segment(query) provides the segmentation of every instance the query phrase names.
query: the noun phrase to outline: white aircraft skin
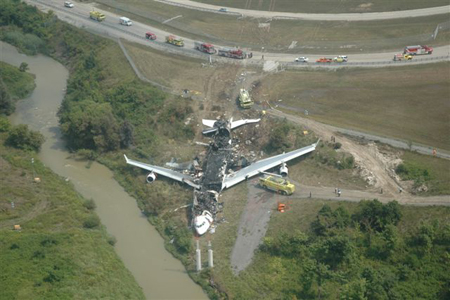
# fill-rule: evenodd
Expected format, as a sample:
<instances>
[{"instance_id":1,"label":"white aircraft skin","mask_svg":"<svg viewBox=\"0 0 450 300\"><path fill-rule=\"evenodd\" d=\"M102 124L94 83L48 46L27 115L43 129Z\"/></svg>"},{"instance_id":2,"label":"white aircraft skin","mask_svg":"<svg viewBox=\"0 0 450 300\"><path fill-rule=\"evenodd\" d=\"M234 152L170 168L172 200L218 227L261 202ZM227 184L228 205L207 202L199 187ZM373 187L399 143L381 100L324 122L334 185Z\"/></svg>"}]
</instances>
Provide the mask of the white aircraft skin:
<instances>
[{"instance_id":1,"label":"white aircraft skin","mask_svg":"<svg viewBox=\"0 0 450 300\"><path fill-rule=\"evenodd\" d=\"M124 155L127 164L139 167L151 172L147 176L147 182L150 183L156 180L156 174L164 176L185 183L194 188L194 207L193 211L197 211L194 218L193 223L196 233L200 236L207 232L214 220L213 214L207 210L201 210L201 213L197 208L210 205L204 201L210 201L215 210L219 193L224 189L229 188L249 178L264 172L277 166L280 166L280 174L287 175L288 171L286 162L311 152L314 151L319 141L313 144L299 149L284 153L260 160L236 172L227 173L227 165L226 156L219 157L213 148L231 150L231 130L243 125L253 123L257 123L261 119L251 119L235 121L231 119L228 122L212 120L203 120L203 124L211 128L202 131L205 134L215 133L215 141L212 145L208 154L212 156L216 155L221 163L221 167L213 170L204 170L204 174L200 179L169 169L144 163L130 159ZM221 179L218 184L216 179ZM216 136L219 140L216 144ZM207 172L211 178L207 178ZM223 158L223 162L219 159Z\"/></svg>"}]
</instances>

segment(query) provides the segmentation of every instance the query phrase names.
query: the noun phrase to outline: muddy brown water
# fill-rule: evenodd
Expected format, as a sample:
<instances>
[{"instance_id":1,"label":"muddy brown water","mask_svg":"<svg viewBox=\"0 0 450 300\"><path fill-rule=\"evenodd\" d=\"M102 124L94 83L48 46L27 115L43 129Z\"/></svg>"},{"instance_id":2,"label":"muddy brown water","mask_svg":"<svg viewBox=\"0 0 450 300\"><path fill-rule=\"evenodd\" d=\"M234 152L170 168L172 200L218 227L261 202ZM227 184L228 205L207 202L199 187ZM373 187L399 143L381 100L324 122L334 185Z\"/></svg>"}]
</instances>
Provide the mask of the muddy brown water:
<instances>
[{"instance_id":1,"label":"muddy brown water","mask_svg":"<svg viewBox=\"0 0 450 300\"><path fill-rule=\"evenodd\" d=\"M47 138L38 156L44 163L56 173L70 180L74 185L77 191L85 197L94 199L97 206L96 211L109 233L116 237L117 241L115 250L126 266L132 273L143 290L147 299L207 299L201 288L190 279L181 263L165 250L163 240L138 209L135 199L129 196L113 178L112 172L104 166L94 162L90 168L86 168L86 162L81 162L68 158L69 154L62 139L56 114L65 93L68 70L58 62L48 57L40 55L31 57L18 53L15 48L7 44L0 42L0 60L18 67L23 61L29 64L29 72L36 75L36 88L30 97L17 103L16 112L9 118L13 124L27 124L33 129L41 132Z\"/></svg>"}]
</instances>

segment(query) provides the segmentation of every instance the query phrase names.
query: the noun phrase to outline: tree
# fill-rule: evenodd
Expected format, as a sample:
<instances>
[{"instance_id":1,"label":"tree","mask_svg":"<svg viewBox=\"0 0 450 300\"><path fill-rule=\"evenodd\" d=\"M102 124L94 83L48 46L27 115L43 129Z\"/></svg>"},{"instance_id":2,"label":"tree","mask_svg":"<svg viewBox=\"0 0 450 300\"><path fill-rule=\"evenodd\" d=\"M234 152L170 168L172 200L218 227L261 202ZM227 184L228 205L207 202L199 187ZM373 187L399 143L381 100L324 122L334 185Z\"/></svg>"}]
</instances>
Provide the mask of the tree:
<instances>
[{"instance_id":1,"label":"tree","mask_svg":"<svg viewBox=\"0 0 450 300\"><path fill-rule=\"evenodd\" d=\"M29 68L27 63L23 62L21 63L19 68L20 72L26 72Z\"/></svg>"},{"instance_id":2,"label":"tree","mask_svg":"<svg viewBox=\"0 0 450 300\"><path fill-rule=\"evenodd\" d=\"M376 199L372 201L361 201L358 206L359 210L352 217L360 224L362 229L366 231L371 232L374 230L380 232L384 229L386 225L390 224L397 225L401 218L402 214L401 215L400 205L395 201L389 202L388 204L384 205Z\"/></svg>"},{"instance_id":3,"label":"tree","mask_svg":"<svg viewBox=\"0 0 450 300\"><path fill-rule=\"evenodd\" d=\"M10 130L8 138L6 140L6 144L13 147L25 150L39 151L41 146L45 140L44 136L40 133L32 130L29 130L27 125L21 124L14 127Z\"/></svg>"}]
</instances>

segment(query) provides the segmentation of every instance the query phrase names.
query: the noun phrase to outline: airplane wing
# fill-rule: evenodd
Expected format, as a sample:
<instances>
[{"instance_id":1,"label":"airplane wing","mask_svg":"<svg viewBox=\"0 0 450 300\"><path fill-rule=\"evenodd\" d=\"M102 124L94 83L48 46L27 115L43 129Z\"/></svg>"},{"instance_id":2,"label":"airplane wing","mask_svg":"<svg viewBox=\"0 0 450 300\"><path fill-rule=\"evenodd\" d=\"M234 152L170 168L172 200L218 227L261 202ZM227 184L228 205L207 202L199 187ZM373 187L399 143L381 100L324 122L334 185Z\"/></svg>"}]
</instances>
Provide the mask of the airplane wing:
<instances>
[{"instance_id":1,"label":"airplane wing","mask_svg":"<svg viewBox=\"0 0 450 300\"><path fill-rule=\"evenodd\" d=\"M228 188L235 185L240 182L276 166L298 157L314 151L320 140L315 143L311 145L286 153L281 154L258 161L232 174L226 176L223 182L223 189Z\"/></svg>"},{"instance_id":2,"label":"airplane wing","mask_svg":"<svg viewBox=\"0 0 450 300\"><path fill-rule=\"evenodd\" d=\"M155 166L147 164L130 159L125 155L124 156L126 160L126 163L155 173L178 181L183 182L195 188L200 188L200 186L194 183L194 179L192 176L180 173L172 170L157 166Z\"/></svg>"},{"instance_id":3,"label":"airplane wing","mask_svg":"<svg viewBox=\"0 0 450 300\"><path fill-rule=\"evenodd\" d=\"M213 128L215 123L218 120L214 120L202 119L202 121L203 125Z\"/></svg>"},{"instance_id":4,"label":"airplane wing","mask_svg":"<svg viewBox=\"0 0 450 300\"><path fill-rule=\"evenodd\" d=\"M256 123L260 121L260 119L244 119L242 120L236 121L232 121L231 124L231 129L234 129L240 126L251 123Z\"/></svg>"}]
</instances>

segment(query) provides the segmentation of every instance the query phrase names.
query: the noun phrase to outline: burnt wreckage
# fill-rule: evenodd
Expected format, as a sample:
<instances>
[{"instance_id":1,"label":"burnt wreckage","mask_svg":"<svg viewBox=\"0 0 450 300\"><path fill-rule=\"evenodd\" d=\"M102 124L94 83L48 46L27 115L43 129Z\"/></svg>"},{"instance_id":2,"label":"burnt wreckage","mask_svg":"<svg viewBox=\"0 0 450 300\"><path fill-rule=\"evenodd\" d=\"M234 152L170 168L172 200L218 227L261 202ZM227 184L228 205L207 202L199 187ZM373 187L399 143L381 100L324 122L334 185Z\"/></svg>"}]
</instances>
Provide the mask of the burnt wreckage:
<instances>
[{"instance_id":1,"label":"burnt wreckage","mask_svg":"<svg viewBox=\"0 0 450 300\"><path fill-rule=\"evenodd\" d=\"M250 166L245 158L237 154L233 147L240 141L232 138L231 130L246 124L259 122L261 119L254 119L234 121L231 118L229 121L221 120L202 120L203 124L210 127L202 132L207 136L212 135L213 139L209 144L208 150L201 168L198 158L194 159L192 166L182 172L178 172L174 170L148 164L133 160L124 155L126 163L150 171L145 180L149 183L155 182L157 174L185 183L194 188L194 198L192 207L193 219L193 224L198 236L206 233L216 218L217 213L221 211L222 206L219 202L219 193L224 189L229 188L251 177L278 166L280 166L280 174L285 175L289 174L286 162L293 159L311 152L315 150L318 142L313 144L290 152L277 155L254 162ZM178 165L173 163L168 163L171 165Z\"/></svg>"},{"instance_id":2,"label":"burnt wreckage","mask_svg":"<svg viewBox=\"0 0 450 300\"><path fill-rule=\"evenodd\" d=\"M239 141L231 138L231 130L227 121L220 120L215 122L213 128L203 131L203 134L208 135L213 134L213 142L212 140L202 167L203 173L199 182L200 188L194 190L193 215L196 216L202 215L204 211L209 211L214 219L217 213L221 211L223 205L218 202L219 194L223 188L223 181L229 169L240 167L246 167L241 164L239 166L238 162L243 160L246 163L245 157L238 160L233 149L234 144Z\"/></svg>"}]
</instances>

